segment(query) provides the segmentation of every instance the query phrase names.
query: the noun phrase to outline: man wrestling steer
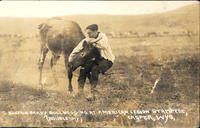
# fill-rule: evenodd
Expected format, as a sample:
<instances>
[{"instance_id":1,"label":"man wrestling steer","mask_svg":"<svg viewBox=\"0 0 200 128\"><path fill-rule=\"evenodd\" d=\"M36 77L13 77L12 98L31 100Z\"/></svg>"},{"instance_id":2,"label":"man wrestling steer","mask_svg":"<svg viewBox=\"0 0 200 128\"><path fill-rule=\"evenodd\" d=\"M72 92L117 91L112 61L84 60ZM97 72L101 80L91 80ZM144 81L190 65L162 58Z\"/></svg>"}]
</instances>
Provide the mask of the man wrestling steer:
<instances>
[{"instance_id":1,"label":"man wrestling steer","mask_svg":"<svg viewBox=\"0 0 200 128\"><path fill-rule=\"evenodd\" d=\"M80 42L73 50L69 57L69 62L71 62L77 53L79 53L83 48L83 43L86 42L89 44L91 44L96 47L99 51L101 56L100 59L96 60L91 59L80 71L79 78L78 77L79 91L82 92L83 92L83 90L86 78L88 77L89 80L91 85L91 92L93 95L94 97L94 93L97 91L95 89L97 85L98 81L98 77L100 73L104 73L109 69L111 68L115 59L115 57L112 52L110 45L107 38L105 34L101 32L98 32L98 25L94 24L93 24L86 27L86 31L87 37L81 41Z\"/></svg>"}]
</instances>

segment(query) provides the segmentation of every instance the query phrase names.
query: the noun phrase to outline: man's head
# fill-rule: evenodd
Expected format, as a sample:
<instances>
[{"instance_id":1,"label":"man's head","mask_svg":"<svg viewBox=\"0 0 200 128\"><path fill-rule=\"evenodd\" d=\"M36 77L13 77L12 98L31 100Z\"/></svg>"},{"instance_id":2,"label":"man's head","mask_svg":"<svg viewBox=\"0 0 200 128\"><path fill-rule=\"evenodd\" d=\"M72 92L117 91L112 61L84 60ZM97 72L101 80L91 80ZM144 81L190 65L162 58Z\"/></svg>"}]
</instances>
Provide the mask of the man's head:
<instances>
[{"instance_id":1,"label":"man's head","mask_svg":"<svg viewBox=\"0 0 200 128\"><path fill-rule=\"evenodd\" d=\"M96 24L92 24L86 27L86 33L89 38L96 38L98 34L98 25Z\"/></svg>"}]
</instances>

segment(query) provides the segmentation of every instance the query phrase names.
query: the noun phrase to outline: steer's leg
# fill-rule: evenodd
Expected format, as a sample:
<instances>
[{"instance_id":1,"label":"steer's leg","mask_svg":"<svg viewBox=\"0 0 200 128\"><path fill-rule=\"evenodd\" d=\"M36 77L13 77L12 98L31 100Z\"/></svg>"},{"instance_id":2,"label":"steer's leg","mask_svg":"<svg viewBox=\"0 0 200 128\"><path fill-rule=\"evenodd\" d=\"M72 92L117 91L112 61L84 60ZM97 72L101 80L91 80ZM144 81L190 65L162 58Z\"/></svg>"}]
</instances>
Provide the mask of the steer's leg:
<instances>
[{"instance_id":1,"label":"steer's leg","mask_svg":"<svg viewBox=\"0 0 200 128\"><path fill-rule=\"evenodd\" d=\"M57 62L60 57L61 56L57 56L53 54L51 59L50 64L51 68L53 68L54 64L55 66Z\"/></svg>"},{"instance_id":2,"label":"steer's leg","mask_svg":"<svg viewBox=\"0 0 200 128\"><path fill-rule=\"evenodd\" d=\"M84 87L86 79L87 74L87 70L84 68L82 69L80 69L80 71L78 81L78 90L81 92L83 92Z\"/></svg>"},{"instance_id":3,"label":"steer's leg","mask_svg":"<svg viewBox=\"0 0 200 128\"><path fill-rule=\"evenodd\" d=\"M41 53L39 61L38 67L40 71L39 84L42 85L42 74L43 66L46 56L46 55L48 52L48 48L44 47L42 48L41 49Z\"/></svg>"},{"instance_id":4,"label":"steer's leg","mask_svg":"<svg viewBox=\"0 0 200 128\"><path fill-rule=\"evenodd\" d=\"M56 76L56 72L53 70L53 66L56 65L57 62L60 57L60 56L55 55L53 54L51 58L50 64L51 68L51 69L53 76L54 79L56 84L58 84L58 80Z\"/></svg>"},{"instance_id":5,"label":"steer's leg","mask_svg":"<svg viewBox=\"0 0 200 128\"><path fill-rule=\"evenodd\" d=\"M68 62L68 56L65 56L65 65L68 75L68 82L69 80L68 85L68 89L71 93L73 91L72 84L73 70L73 66L69 63Z\"/></svg>"},{"instance_id":6,"label":"steer's leg","mask_svg":"<svg viewBox=\"0 0 200 128\"><path fill-rule=\"evenodd\" d=\"M71 68L68 68L68 74L69 84L68 82L69 86L68 84L68 89L71 93L73 90L72 85L72 81L73 73L71 72L73 72Z\"/></svg>"}]
</instances>

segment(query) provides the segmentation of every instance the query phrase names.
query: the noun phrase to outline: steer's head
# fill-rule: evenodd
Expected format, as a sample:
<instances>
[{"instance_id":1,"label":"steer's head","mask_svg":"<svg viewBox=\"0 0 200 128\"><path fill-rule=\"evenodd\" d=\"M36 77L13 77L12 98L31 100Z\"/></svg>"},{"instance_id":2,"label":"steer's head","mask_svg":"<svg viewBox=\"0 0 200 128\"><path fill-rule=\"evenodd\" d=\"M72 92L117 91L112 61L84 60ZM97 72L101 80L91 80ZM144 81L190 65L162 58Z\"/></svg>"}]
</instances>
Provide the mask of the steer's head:
<instances>
[{"instance_id":1,"label":"steer's head","mask_svg":"<svg viewBox=\"0 0 200 128\"><path fill-rule=\"evenodd\" d=\"M83 45L83 49L78 53L76 55L71 62L69 62L68 66L73 70L74 70L80 66L83 66L83 68L85 64L90 60L94 58L94 59L98 59L100 57L100 53L98 49L91 44L90 44L85 41L84 41Z\"/></svg>"}]
</instances>

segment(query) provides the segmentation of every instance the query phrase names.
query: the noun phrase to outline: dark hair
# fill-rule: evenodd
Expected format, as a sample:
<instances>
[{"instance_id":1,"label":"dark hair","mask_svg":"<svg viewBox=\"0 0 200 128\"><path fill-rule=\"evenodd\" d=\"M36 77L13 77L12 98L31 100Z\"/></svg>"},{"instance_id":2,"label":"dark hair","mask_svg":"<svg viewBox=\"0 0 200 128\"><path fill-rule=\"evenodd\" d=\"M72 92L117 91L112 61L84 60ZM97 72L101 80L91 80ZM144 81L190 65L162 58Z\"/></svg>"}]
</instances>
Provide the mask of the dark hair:
<instances>
[{"instance_id":1,"label":"dark hair","mask_svg":"<svg viewBox=\"0 0 200 128\"><path fill-rule=\"evenodd\" d=\"M96 24L92 24L88 26L87 25L86 29L89 29L93 31L97 31L98 29L98 25Z\"/></svg>"}]
</instances>

